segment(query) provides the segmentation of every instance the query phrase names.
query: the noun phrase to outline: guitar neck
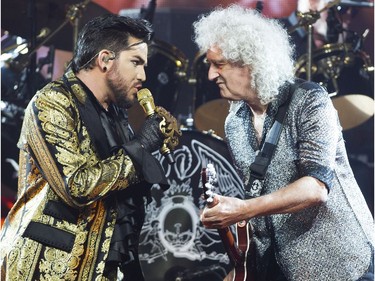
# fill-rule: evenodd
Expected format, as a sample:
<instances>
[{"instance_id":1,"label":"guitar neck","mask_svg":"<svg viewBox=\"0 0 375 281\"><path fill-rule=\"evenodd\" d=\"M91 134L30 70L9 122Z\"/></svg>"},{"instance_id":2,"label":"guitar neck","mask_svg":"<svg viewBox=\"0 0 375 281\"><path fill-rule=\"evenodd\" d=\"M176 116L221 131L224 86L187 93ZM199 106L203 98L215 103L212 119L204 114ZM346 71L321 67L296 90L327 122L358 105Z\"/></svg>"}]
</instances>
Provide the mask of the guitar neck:
<instances>
[{"instance_id":1,"label":"guitar neck","mask_svg":"<svg viewBox=\"0 0 375 281\"><path fill-rule=\"evenodd\" d=\"M220 236L223 243L225 249L233 265L236 266L244 263L245 258L244 253L244 252L239 249L236 243L232 233L229 227L225 227L227 228L218 229L218 232Z\"/></svg>"},{"instance_id":2,"label":"guitar neck","mask_svg":"<svg viewBox=\"0 0 375 281\"><path fill-rule=\"evenodd\" d=\"M225 249L233 265L235 266L243 263L245 259L245 255L243 251L238 247L236 243L233 235L229 227L226 227L221 229L217 229L223 243ZM205 184L210 183L210 180L213 180L213 176L208 172L206 168L203 168L201 173L202 175L202 183L204 192L203 193L209 207L213 207L216 203L213 199L212 190L210 190L210 195L208 195L208 188ZM210 184L207 186L211 186Z\"/></svg>"}]
</instances>

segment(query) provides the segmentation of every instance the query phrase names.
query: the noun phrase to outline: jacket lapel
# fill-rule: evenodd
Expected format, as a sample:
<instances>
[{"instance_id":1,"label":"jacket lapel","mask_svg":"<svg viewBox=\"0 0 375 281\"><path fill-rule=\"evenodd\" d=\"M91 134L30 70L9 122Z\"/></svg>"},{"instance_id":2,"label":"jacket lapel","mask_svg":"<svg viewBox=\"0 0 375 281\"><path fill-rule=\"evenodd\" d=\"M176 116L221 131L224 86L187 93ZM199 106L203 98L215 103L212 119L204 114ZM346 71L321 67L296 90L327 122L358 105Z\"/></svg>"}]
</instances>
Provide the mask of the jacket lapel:
<instances>
[{"instance_id":1,"label":"jacket lapel","mask_svg":"<svg viewBox=\"0 0 375 281\"><path fill-rule=\"evenodd\" d=\"M87 129L89 135L101 159L107 158L111 155L108 142L107 137L101 123L100 117L96 109L91 100L83 88L81 84L72 71L70 70L63 76L63 80L65 85L77 100L77 105L79 112L81 116L82 122Z\"/></svg>"}]
</instances>

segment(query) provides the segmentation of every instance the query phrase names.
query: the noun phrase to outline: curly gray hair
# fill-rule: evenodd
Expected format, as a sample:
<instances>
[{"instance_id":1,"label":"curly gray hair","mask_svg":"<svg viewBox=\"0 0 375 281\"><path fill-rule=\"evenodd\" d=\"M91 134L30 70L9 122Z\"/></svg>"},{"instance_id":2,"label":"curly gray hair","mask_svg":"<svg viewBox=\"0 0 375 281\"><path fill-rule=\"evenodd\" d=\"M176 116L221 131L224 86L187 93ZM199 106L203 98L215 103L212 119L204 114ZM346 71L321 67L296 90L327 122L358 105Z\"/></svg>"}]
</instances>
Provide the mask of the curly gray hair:
<instances>
[{"instance_id":1,"label":"curly gray hair","mask_svg":"<svg viewBox=\"0 0 375 281\"><path fill-rule=\"evenodd\" d=\"M276 98L279 88L287 81L293 82L294 78L294 47L287 32L278 21L264 17L260 13L255 10L243 8L237 5L232 5L226 8L218 7L207 15L202 15L193 25L195 33L194 39L200 50L206 52L211 47L216 46L221 49L225 58L232 63L239 63L249 66L251 70L251 87L256 90L259 98L262 104L267 104Z\"/></svg>"}]
</instances>

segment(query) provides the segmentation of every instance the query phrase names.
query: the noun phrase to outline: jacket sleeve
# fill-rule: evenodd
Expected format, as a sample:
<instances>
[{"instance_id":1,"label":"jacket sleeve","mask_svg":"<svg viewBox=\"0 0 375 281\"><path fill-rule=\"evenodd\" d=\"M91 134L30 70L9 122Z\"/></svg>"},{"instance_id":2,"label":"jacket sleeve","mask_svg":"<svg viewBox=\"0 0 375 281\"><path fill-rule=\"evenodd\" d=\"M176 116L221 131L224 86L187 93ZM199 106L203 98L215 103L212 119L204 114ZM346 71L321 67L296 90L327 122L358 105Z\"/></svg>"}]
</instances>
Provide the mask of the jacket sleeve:
<instances>
[{"instance_id":1,"label":"jacket sleeve","mask_svg":"<svg viewBox=\"0 0 375 281\"><path fill-rule=\"evenodd\" d=\"M298 116L298 121L299 129L298 134L299 172L301 176L311 176L318 179L324 183L329 191L331 189L335 163L338 143L342 140L341 128L338 119L337 112L334 108L331 100L326 91L320 87L310 90L304 90L304 95L301 100L302 104Z\"/></svg>"}]
</instances>

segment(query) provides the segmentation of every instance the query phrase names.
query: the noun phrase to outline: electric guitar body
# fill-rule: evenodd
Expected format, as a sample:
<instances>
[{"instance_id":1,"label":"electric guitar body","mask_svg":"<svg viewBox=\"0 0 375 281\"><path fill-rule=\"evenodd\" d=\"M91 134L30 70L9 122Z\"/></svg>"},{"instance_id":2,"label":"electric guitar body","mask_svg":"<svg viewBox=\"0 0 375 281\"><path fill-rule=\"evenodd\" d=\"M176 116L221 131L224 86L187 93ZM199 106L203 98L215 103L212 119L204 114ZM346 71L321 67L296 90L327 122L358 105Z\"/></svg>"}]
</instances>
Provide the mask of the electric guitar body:
<instances>
[{"instance_id":1,"label":"electric guitar body","mask_svg":"<svg viewBox=\"0 0 375 281\"><path fill-rule=\"evenodd\" d=\"M253 246L250 242L251 236L251 226L247 221L242 221L235 224L236 232L236 240L229 226L218 230L219 235L226 251L234 268L232 281L255 281L253 276L247 269L247 258L249 251ZM214 189L217 183L216 172L212 164L208 164L206 168L203 168L201 173L203 190L204 197L209 207L212 207L216 205L214 198Z\"/></svg>"}]
</instances>

